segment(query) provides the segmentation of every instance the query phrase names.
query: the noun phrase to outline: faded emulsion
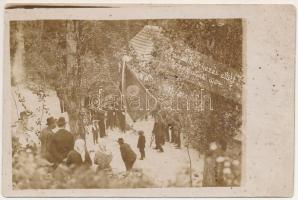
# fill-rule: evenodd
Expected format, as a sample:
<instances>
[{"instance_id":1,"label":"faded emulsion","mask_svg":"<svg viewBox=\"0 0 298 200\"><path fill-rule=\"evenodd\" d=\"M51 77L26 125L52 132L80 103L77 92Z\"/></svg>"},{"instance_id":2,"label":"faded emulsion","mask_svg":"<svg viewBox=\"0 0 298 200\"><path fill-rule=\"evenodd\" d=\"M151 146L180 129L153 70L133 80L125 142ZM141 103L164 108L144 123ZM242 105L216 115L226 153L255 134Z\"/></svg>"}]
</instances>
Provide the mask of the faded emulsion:
<instances>
[{"instance_id":1,"label":"faded emulsion","mask_svg":"<svg viewBox=\"0 0 298 200\"><path fill-rule=\"evenodd\" d=\"M10 21L11 106L12 174L13 190L38 189L86 189L119 188L213 187L240 187L242 178L242 117L243 53L242 49L243 35L242 19L145 19L143 20L38 20Z\"/></svg>"}]
</instances>

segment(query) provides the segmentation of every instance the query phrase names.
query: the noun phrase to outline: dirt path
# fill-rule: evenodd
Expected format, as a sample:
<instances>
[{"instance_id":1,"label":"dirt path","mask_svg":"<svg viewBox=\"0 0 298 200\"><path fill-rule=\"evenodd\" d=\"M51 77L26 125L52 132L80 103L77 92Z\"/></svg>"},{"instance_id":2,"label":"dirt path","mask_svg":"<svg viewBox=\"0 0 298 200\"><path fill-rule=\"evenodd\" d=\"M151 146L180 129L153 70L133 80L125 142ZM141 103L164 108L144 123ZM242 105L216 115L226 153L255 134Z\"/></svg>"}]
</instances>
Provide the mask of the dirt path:
<instances>
[{"instance_id":1,"label":"dirt path","mask_svg":"<svg viewBox=\"0 0 298 200\"><path fill-rule=\"evenodd\" d=\"M123 162L121 158L119 147L117 140L120 137L124 138L125 142L128 143L137 154L138 158L134 166L134 168L142 169L145 174L150 177L155 181L156 185L162 187L170 185L177 182L179 186L188 186L190 178L187 172L189 168L189 160L186 148L178 149L174 147L169 143L164 144L164 151L165 152L161 153L153 149L154 143L151 148L149 145L150 144L151 132L153 125L153 120L149 119L148 121L144 121L138 122L134 124L134 129L139 130L145 130L146 144L145 153L146 151L146 158L143 160L139 160L140 154L137 148L137 143L138 137L137 133L131 131L124 134L117 130L108 130L108 137L102 139L101 143L105 145L107 149L111 151L113 155L113 159L111 165L114 172L121 172L125 171L125 167ZM190 155L192 160L193 174L193 186L201 186L203 169L203 156L199 157L199 155L197 151L193 149L190 149Z\"/></svg>"},{"instance_id":2,"label":"dirt path","mask_svg":"<svg viewBox=\"0 0 298 200\"><path fill-rule=\"evenodd\" d=\"M154 145L154 141L152 147L149 146L151 137L154 120L150 118L146 121L140 121L133 123L128 119L128 123L133 126L133 129L138 130L142 130L145 132L146 142L146 156L145 160L141 160L137 159L134 168L142 169L144 173L154 181L157 187L161 187L168 186L174 183L178 186L189 186L189 180L190 180L188 172L189 166L189 161L186 148L178 149L174 148L169 142L164 145L164 152L160 153L153 149ZM107 149L111 151L113 155L113 159L111 165L114 172L116 173L125 171L125 167L120 154L119 146L116 140L120 137L124 138L125 142L129 144L137 154L139 159L140 154L137 148L137 144L138 136L136 132L130 131L124 134L117 129L113 130L107 130L108 137L101 139L100 142L105 145ZM202 186L203 163L204 159L202 155L201 158L195 149L190 149L190 153L192 161L193 173L193 186ZM54 91L50 91L49 95L46 99L46 105L49 107L50 115L56 117L64 116L67 120L68 118L66 113L60 113L59 101ZM33 95L31 91L24 89L21 94L26 98L27 102L31 102L28 106L37 116L32 117L30 125L34 127L34 122L39 115L39 113L35 108L40 104L37 99L37 95ZM93 145L91 133L87 138L87 145ZM45 122L47 116L44 116L43 122ZM17 119L17 113L13 114ZM20 103L17 107L21 108Z\"/></svg>"}]
</instances>

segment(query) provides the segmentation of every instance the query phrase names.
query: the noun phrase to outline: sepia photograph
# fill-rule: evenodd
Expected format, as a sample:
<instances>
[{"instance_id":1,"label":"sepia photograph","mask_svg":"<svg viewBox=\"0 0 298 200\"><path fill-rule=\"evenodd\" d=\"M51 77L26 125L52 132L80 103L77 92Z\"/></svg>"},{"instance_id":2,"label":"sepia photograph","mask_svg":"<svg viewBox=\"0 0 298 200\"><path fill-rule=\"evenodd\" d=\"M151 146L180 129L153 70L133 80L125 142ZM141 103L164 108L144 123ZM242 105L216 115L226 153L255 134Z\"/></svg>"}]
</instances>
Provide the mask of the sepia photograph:
<instances>
[{"instance_id":1,"label":"sepia photograph","mask_svg":"<svg viewBox=\"0 0 298 200\"><path fill-rule=\"evenodd\" d=\"M13 7L6 7L5 30L4 104L3 111L3 167L2 176L4 193L8 196L57 197L65 196L112 197L155 197L202 196L206 197L267 196L290 196L293 188L294 138L293 98L295 59L295 9L288 5L279 6L267 5L217 5L175 6L171 5L151 6L139 5L92 8L49 8Z\"/></svg>"},{"instance_id":2,"label":"sepia photograph","mask_svg":"<svg viewBox=\"0 0 298 200\"><path fill-rule=\"evenodd\" d=\"M242 110L242 19L194 19L178 20L116 20L112 21L58 20L10 21L10 46L12 117L12 168L13 186L14 190L29 189L98 188L189 187L222 187L241 186Z\"/></svg>"}]
</instances>

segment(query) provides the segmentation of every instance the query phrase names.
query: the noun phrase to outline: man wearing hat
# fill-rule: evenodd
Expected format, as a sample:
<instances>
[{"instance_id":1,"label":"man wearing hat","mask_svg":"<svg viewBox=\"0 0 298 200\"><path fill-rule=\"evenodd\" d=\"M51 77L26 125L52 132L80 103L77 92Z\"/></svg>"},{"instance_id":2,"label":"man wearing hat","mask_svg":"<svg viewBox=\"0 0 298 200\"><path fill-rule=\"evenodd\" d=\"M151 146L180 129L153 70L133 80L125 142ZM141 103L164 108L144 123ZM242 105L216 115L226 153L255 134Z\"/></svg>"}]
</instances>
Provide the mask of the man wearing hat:
<instances>
[{"instance_id":1,"label":"man wearing hat","mask_svg":"<svg viewBox=\"0 0 298 200\"><path fill-rule=\"evenodd\" d=\"M121 156L125 164L127 172L128 171L130 171L132 169L133 165L136 160L136 154L127 143L124 143L124 139L119 137L118 142L120 146L120 148Z\"/></svg>"},{"instance_id":2,"label":"man wearing hat","mask_svg":"<svg viewBox=\"0 0 298 200\"><path fill-rule=\"evenodd\" d=\"M155 138L155 142L156 146L154 149L158 149L160 152L164 152L163 147L162 149L162 145L164 145L165 141L165 136L164 132L165 134L164 128L165 126L162 120L160 115L156 115L155 117L155 121L154 126L152 132Z\"/></svg>"},{"instance_id":3,"label":"man wearing hat","mask_svg":"<svg viewBox=\"0 0 298 200\"><path fill-rule=\"evenodd\" d=\"M141 155L140 161L141 159L142 161L145 157L145 144L146 140L144 135L144 131L140 130L141 131L138 131L139 136L137 145L137 149L138 147Z\"/></svg>"},{"instance_id":4,"label":"man wearing hat","mask_svg":"<svg viewBox=\"0 0 298 200\"><path fill-rule=\"evenodd\" d=\"M50 149L49 147L50 152L53 157L54 161L54 163L58 164L62 162L67 156L70 151L74 149L74 138L72 134L68 131L65 129L66 123L65 119L64 117L60 117L57 122L58 130L53 136L50 143Z\"/></svg>"},{"instance_id":5,"label":"man wearing hat","mask_svg":"<svg viewBox=\"0 0 298 200\"><path fill-rule=\"evenodd\" d=\"M49 117L48 119L47 117L47 127L46 127L42 130L40 136L39 134L39 138L41 142L41 156L49 161L52 161L52 159L50 155L50 153L48 149L50 145L50 140L54 133L53 134L53 129L57 128L56 127L56 121L53 117Z\"/></svg>"}]
</instances>

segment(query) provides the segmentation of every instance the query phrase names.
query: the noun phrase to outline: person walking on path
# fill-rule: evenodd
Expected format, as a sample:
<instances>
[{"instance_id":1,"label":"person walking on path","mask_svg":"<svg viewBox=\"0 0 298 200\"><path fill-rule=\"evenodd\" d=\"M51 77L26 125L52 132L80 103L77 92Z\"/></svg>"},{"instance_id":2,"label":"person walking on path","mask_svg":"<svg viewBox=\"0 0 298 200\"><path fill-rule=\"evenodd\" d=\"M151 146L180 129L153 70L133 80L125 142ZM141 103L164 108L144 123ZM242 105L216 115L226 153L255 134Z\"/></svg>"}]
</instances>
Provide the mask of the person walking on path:
<instances>
[{"instance_id":1,"label":"person walking on path","mask_svg":"<svg viewBox=\"0 0 298 200\"><path fill-rule=\"evenodd\" d=\"M127 143L125 143L123 138L119 138L118 140L119 146L120 144L120 149L122 160L124 161L125 165L127 171L130 171L132 168L136 160L136 154Z\"/></svg>"}]
</instances>

